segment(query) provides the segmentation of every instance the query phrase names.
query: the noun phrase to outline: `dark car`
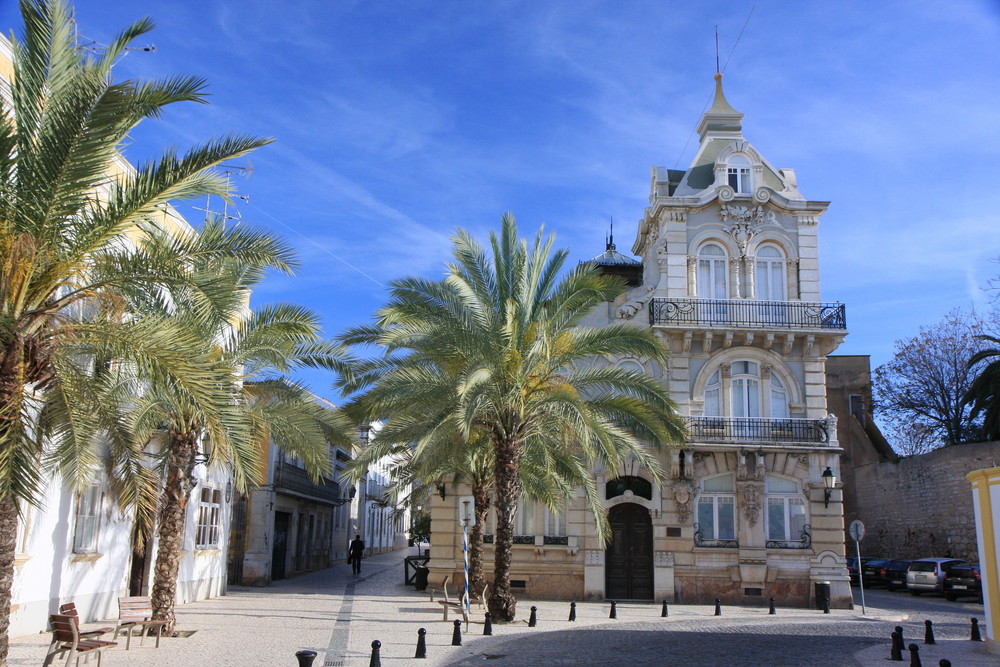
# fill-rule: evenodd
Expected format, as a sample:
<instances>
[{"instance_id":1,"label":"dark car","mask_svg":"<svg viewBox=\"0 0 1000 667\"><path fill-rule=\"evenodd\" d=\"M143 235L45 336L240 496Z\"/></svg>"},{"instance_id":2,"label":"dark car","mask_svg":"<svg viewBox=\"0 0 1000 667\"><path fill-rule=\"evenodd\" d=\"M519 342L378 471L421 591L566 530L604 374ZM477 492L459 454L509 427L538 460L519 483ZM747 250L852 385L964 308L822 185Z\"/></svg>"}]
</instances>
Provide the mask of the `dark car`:
<instances>
[{"instance_id":1,"label":"dark car","mask_svg":"<svg viewBox=\"0 0 1000 667\"><path fill-rule=\"evenodd\" d=\"M852 586L858 585L859 579L858 558L854 557L846 557L846 564ZM872 557L862 557L861 562L862 566L866 563L875 559Z\"/></svg>"},{"instance_id":2,"label":"dark car","mask_svg":"<svg viewBox=\"0 0 1000 667\"><path fill-rule=\"evenodd\" d=\"M883 566L881 575L884 580L889 591L893 591L906 588L906 574L911 561L900 559L894 559L889 561Z\"/></svg>"},{"instance_id":3,"label":"dark car","mask_svg":"<svg viewBox=\"0 0 1000 667\"><path fill-rule=\"evenodd\" d=\"M890 561L885 559L874 559L864 563L861 572L861 582L866 587L886 585L886 581L881 573L883 567Z\"/></svg>"},{"instance_id":4,"label":"dark car","mask_svg":"<svg viewBox=\"0 0 1000 667\"><path fill-rule=\"evenodd\" d=\"M976 564L962 564L954 566L946 573L944 581L944 595L947 600L954 601L959 597L976 597L979 602L983 603L983 596L980 566Z\"/></svg>"}]
</instances>

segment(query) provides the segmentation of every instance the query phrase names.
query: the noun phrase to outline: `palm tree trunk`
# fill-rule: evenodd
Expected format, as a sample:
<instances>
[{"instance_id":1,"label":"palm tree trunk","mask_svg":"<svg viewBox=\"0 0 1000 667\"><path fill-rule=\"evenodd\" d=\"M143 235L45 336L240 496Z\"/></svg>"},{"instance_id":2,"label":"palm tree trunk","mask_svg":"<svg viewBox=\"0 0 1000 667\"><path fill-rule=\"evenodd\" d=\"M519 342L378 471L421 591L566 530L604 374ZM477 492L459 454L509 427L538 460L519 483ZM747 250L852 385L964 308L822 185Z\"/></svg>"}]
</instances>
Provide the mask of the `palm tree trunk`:
<instances>
[{"instance_id":1,"label":"palm tree trunk","mask_svg":"<svg viewBox=\"0 0 1000 667\"><path fill-rule=\"evenodd\" d=\"M495 463L496 510L497 522L494 540L495 557L494 588L487 604L495 622L511 622L515 619L516 599L510 591L510 570L512 555L514 521L521 490L519 471L519 448L517 444L505 439L494 441Z\"/></svg>"},{"instance_id":2,"label":"palm tree trunk","mask_svg":"<svg viewBox=\"0 0 1000 667\"><path fill-rule=\"evenodd\" d=\"M483 574L483 534L489 510L490 498L488 486L482 483L476 483L471 487L475 503L475 512L476 520L470 535L469 568L470 582L470 594L474 597L478 597L485 588L486 584Z\"/></svg>"},{"instance_id":3,"label":"palm tree trunk","mask_svg":"<svg viewBox=\"0 0 1000 667\"><path fill-rule=\"evenodd\" d=\"M167 473L164 489L158 529L158 549L154 572L154 582L151 595L154 620L168 620L163 633L169 637L174 633L176 624L175 609L177 583L185 526L186 510L190 494L195 482L193 474L198 438L196 431L172 435L169 446Z\"/></svg>"},{"instance_id":4,"label":"palm tree trunk","mask_svg":"<svg viewBox=\"0 0 1000 667\"><path fill-rule=\"evenodd\" d=\"M14 578L14 563L16 551L16 543L18 512L17 502L8 494L0 502L0 667L6 667L9 647L9 633L10 613L12 598L12 586Z\"/></svg>"}]
</instances>

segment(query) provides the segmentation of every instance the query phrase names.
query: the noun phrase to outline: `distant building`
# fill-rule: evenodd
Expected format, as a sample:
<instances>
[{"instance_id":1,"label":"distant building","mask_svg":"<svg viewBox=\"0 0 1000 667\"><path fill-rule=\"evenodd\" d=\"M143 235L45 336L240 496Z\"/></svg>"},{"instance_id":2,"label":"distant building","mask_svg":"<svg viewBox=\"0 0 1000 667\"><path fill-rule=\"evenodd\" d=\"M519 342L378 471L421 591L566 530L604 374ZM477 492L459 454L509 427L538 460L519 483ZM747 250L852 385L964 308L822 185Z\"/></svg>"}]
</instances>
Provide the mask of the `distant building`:
<instances>
[{"instance_id":1,"label":"distant building","mask_svg":"<svg viewBox=\"0 0 1000 667\"><path fill-rule=\"evenodd\" d=\"M667 478L662 486L638 465L594 472L612 529L612 543L600 542L582 496L568 498L565 510L554 512L522 498L517 519L511 578L514 590L536 598L657 600L708 603L719 597L727 603L762 604L772 595L780 604L815 604L818 582L830 582L833 607L849 607L852 601L845 564L843 505L840 486L826 488L840 473L837 419L828 413L825 361L847 334L843 304L821 302L817 226L829 202L804 199L792 169L776 169L742 136L743 115L729 105L717 74L714 103L699 122L700 145L688 170L652 168L648 207L638 225L631 258L619 254L610 238L604 254L592 260L602 271L623 277L633 288L590 314L585 324L596 327L624 321L651 328L671 350L669 369L654 368L643 359L615 359L613 363L651 373L669 388L687 424L689 443L661 454ZM443 498L433 496L431 579L462 579L461 533L455 502L470 491L461 485ZM487 577L493 560L487 543Z\"/></svg>"}]
</instances>

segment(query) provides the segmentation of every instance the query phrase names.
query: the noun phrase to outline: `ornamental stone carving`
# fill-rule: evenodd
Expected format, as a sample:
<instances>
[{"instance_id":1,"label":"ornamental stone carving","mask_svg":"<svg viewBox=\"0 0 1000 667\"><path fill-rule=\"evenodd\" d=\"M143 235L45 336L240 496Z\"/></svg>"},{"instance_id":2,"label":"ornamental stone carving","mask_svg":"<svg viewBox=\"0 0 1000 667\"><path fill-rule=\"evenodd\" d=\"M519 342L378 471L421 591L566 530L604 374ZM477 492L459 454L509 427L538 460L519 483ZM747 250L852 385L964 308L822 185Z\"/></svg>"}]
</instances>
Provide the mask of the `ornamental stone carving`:
<instances>
[{"instance_id":1,"label":"ornamental stone carving","mask_svg":"<svg viewBox=\"0 0 1000 667\"><path fill-rule=\"evenodd\" d=\"M692 508L691 503L693 496L693 489L687 484L674 487L675 513L678 523L683 524L687 524L690 520Z\"/></svg>"},{"instance_id":2,"label":"ornamental stone carving","mask_svg":"<svg viewBox=\"0 0 1000 667\"><path fill-rule=\"evenodd\" d=\"M654 566L659 567L673 567L675 563L674 560L674 553L667 551L654 551Z\"/></svg>"},{"instance_id":3,"label":"ornamental stone carving","mask_svg":"<svg viewBox=\"0 0 1000 667\"><path fill-rule=\"evenodd\" d=\"M640 290L627 302L617 309L616 314L617 318L622 319L630 319L636 315L642 309L652 296L654 288L653 286L646 286L644 292Z\"/></svg>"},{"instance_id":4,"label":"ornamental stone carving","mask_svg":"<svg viewBox=\"0 0 1000 667\"><path fill-rule=\"evenodd\" d=\"M745 517L749 526L753 527L757 524L760 512L761 496L761 490L759 486L752 484L746 484L741 487L740 492Z\"/></svg>"},{"instance_id":5,"label":"ornamental stone carving","mask_svg":"<svg viewBox=\"0 0 1000 667\"><path fill-rule=\"evenodd\" d=\"M753 199L757 202L761 203L765 203L770 200L771 196L770 192L767 188L761 187L756 189L753 195Z\"/></svg>"}]
</instances>

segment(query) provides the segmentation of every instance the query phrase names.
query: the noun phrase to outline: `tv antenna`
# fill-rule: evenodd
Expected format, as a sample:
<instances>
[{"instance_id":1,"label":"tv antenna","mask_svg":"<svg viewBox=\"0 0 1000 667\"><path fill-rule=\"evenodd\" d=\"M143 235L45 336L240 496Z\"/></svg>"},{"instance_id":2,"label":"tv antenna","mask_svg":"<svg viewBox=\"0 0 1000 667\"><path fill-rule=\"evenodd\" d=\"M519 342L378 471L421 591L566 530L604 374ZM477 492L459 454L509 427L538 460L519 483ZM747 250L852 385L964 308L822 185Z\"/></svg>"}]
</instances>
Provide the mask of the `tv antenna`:
<instances>
[{"instance_id":1,"label":"tv antenna","mask_svg":"<svg viewBox=\"0 0 1000 667\"><path fill-rule=\"evenodd\" d=\"M222 212L212 209L212 195L206 198L205 208L191 207L208 215L220 217L223 221L234 220L238 223L243 222L240 210L234 206L232 216L229 210L230 203L229 198L222 197ZM227 185L227 191L231 190L231 180L235 173L247 179L253 172L253 166L248 158L246 166L231 164L221 164L217 166L223 170ZM238 194L233 192L230 198L242 200L246 204L251 203L249 194Z\"/></svg>"}]
</instances>

